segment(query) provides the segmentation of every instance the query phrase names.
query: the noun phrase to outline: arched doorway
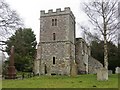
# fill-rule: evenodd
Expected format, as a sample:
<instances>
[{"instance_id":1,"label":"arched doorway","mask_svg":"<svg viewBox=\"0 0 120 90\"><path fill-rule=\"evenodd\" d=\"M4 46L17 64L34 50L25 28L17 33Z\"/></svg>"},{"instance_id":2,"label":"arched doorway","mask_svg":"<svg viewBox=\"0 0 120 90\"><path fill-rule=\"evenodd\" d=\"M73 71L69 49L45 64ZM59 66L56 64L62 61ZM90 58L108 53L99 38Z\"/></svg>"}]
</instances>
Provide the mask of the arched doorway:
<instances>
[{"instance_id":1,"label":"arched doorway","mask_svg":"<svg viewBox=\"0 0 120 90\"><path fill-rule=\"evenodd\" d=\"M47 74L47 67L45 63L45 74Z\"/></svg>"}]
</instances>

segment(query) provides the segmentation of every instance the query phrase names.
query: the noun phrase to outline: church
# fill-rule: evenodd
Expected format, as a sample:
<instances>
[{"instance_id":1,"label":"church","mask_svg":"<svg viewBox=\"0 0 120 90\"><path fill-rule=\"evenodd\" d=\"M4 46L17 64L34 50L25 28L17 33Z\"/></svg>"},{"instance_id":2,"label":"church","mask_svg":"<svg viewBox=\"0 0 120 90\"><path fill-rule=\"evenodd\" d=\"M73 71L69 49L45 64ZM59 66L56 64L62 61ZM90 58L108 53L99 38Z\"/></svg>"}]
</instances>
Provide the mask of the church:
<instances>
[{"instance_id":1,"label":"church","mask_svg":"<svg viewBox=\"0 0 120 90\"><path fill-rule=\"evenodd\" d=\"M91 53L90 48L84 40L85 39L80 38L76 38L75 33L75 24L76 24L74 15L69 7L65 7L63 11L62 12L60 8L58 8L54 13L52 9L48 10L47 14L43 9L40 13L40 36L39 43L37 49L37 53L36 58L34 62L34 72L35 74L44 75L70 75L74 64L76 71L77 74L81 74L96 73L97 69L98 69L104 66L98 61L91 56Z\"/></svg>"}]
</instances>

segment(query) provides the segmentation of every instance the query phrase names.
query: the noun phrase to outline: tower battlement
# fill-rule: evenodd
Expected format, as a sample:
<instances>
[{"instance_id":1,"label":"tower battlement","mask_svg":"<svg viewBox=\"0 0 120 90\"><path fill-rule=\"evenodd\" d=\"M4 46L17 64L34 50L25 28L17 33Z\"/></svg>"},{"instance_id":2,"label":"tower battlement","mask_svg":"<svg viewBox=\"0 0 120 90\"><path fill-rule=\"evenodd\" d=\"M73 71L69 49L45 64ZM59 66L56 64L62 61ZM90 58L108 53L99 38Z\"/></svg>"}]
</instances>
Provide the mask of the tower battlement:
<instances>
[{"instance_id":1,"label":"tower battlement","mask_svg":"<svg viewBox=\"0 0 120 90\"><path fill-rule=\"evenodd\" d=\"M70 8L71 7L65 7L64 10L61 10L61 8L57 8L55 12L53 12L53 9L49 9L48 12L45 12L45 10L41 10L40 13L41 18L42 17L47 16L53 16L57 15L70 14L75 20L75 18Z\"/></svg>"}]
</instances>

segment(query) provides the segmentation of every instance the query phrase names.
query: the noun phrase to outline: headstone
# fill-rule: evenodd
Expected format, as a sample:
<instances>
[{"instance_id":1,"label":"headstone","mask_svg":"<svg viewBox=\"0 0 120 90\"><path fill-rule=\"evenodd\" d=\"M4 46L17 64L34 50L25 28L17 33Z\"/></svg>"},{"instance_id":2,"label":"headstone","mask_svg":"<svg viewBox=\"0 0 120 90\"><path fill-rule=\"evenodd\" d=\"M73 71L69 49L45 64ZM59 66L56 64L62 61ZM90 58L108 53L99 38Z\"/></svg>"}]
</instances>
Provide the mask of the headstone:
<instances>
[{"instance_id":1,"label":"headstone","mask_svg":"<svg viewBox=\"0 0 120 90\"><path fill-rule=\"evenodd\" d=\"M76 63L74 61L71 66L71 76L76 76L77 74L77 70Z\"/></svg>"},{"instance_id":2,"label":"headstone","mask_svg":"<svg viewBox=\"0 0 120 90\"><path fill-rule=\"evenodd\" d=\"M116 74L120 73L120 67L116 67L115 72Z\"/></svg>"},{"instance_id":3,"label":"headstone","mask_svg":"<svg viewBox=\"0 0 120 90\"><path fill-rule=\"evenodd\" d=\"M105 68L100 68L99 70L98 68L97 75L97 80L102 81L108 80L108 70Z\"/></svg>"},{"instance_id":4,"label":"headstone","mask_svg":"<svg viewBox=\"0 0 120 90\"><path fill-rule=\"evenodd\" d=\"M108 70L108 75L111 75L112 74L112 70Z\"/></svg>"},{"instance_id":5,"label":"headstone","mask_svg":"<svg viewBox=\"0 0 120 90\"><path fill-rule=\"evenodd\" d=\"M24 77L24 72L22 75L22 79L24 79L25 75Z\"/></svg>"},{"instance_id":6,"label":"headstone","mask_svg":"<svg viewBox=\"0 0 120 90\"><path fill-rule=\"evenodd\" d=\"M10 57L8 69L6 78L9 79L15 79L16 77L16 70L14 64L14 46L12 46L11 49L10 53Z\"/></svg>"}]
</instances>

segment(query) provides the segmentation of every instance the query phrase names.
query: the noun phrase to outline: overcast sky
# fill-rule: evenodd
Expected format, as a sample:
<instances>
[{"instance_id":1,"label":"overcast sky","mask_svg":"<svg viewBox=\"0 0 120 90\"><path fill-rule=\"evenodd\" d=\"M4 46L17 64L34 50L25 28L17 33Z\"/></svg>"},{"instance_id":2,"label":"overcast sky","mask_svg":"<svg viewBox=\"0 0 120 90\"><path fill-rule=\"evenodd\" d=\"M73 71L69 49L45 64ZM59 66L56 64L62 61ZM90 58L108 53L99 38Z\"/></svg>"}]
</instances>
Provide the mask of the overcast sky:
<instances>
[{"instance_id":1,"label":"overcast sky","mask_svg":"<svg viewBox=\"0 0 120 90\"><path fill-rule=\"evenodd\" d=\"M55 11L57 7L58 8L62 8L60 9L64 10L64 7L70 7L72 11L76 18L76 37L81 37L80 30L78 23L81 24L82 22L82 24L86 22L87 22L87 20L84 13L82 11L81 4L81 0L6 0L6 2L10 5L11 9L13 9L17 11L17 12L23 20L26 28L32 28L32 29L36 35L37 41L38 43L39 41L39 37L40 23L39 19L40 15L40 10L45 10L46 12L50 9L54 9L52 10Z\"/></svg>"}]
</instances>

